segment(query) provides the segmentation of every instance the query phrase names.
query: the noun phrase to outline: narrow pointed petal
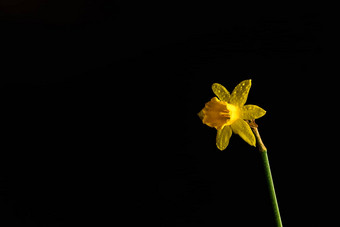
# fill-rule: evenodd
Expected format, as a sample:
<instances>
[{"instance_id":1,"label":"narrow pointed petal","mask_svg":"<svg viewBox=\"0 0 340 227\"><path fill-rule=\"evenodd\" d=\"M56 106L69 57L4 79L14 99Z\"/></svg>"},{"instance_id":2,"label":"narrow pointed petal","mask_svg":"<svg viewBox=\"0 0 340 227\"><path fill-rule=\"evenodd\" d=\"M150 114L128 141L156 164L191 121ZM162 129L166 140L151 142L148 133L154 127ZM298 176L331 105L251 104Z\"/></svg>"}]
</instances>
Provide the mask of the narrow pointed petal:
<instances>
[{"instance_id":1,"label":"narrow pointed petal","mask_svg":"<svg viewBox=\"0 0 340 227\"><path fill-rule=\"evenodd\" d=\"M217 83L215 83L212 85L212 89L214 93L221 101L228 102L230 98L230 94L228 90L222 85Z\"/></svg>"},{"instance_id":2,"label":"narrow pointed petal","mask_svg":"<svg viewBox=\"0 0 340 227\"><path fill-rule=\"evenodd\" d=\"M244 105L246 103L248 96L249 91L251 86L251 80L249 79L250 80L245 80L238 84L233 91L230 97L229 103L240 107Z\"/></svg>"},{"instance_id":3,"label":"narrow pointed petal","mask_svg":"<svg viewBox=\"0 0 340 227\"><path fill-rule=\"evenodd\" d=\"M232 131L236 134L237 134L245 141L252 146L256 146L256 140L254 135L249 125L244 120L240 119L236 121L231 125Z\"/></svg>"},{"instance_id":4,"label":"narrow pointed petal","mask_svg":"<svg viewBox=\"0 0 340 227\"><path fill-rule=\"evenodd\" d=\"M242 107L241 116L242 119L246 120L250 120L257 119L265 115L266 113L266 111L260 107L255 105L246 105Z\"/></svg>"},{"instance_id":5,"label":"narrow pointed petal","mask_svg":"<svg viewBox=\"0 0 340 227\"><path fill-rule=\"evenodd\" d=\"M230 126L224 126L221 130L217 130L216 144L218 149L223 150L228 146L230 138L232 134L232 130Z\"/></svg>"}]
</instances>

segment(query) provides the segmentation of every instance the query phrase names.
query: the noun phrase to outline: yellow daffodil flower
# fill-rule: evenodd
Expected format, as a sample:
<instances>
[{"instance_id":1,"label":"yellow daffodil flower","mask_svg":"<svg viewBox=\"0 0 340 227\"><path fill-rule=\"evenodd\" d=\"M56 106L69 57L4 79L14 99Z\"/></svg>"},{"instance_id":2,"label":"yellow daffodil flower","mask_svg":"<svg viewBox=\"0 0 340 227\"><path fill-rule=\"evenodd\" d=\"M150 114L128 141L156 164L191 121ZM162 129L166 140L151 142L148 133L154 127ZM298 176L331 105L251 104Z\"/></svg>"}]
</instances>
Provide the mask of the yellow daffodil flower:
<instances>
[{"instance_id":1,"label":"yellow daffodil flower","mask_svg":"<svg viewBox=\"0 0 340 227\"><path fill-rule=\"evenodd\" d=\"M225 87L215 82L212 86L212 90L217 97L212 98L198 114L204 124L217 129L216 146L217 144L218 149L223 150L228 146L230 138L233 132L238 135L250 145L255 146L256 144L256 139L249 125L245 120L253 120L262 117L267 112L256 105L245 105L251 85L251 79L243 81L237 85L231 94L229 92Z\"/></svg>"}]
</instances>

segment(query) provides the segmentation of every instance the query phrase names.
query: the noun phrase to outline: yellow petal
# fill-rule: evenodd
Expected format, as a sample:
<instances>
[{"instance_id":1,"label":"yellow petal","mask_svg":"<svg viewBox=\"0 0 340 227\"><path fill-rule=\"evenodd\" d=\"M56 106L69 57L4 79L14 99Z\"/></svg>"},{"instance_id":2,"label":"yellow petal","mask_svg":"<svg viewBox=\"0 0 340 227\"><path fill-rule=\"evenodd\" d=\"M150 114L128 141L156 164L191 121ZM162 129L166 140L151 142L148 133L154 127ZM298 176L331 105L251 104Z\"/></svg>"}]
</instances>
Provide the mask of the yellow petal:
<instances>
[{"instance_id":1,"label":"yellow petal","mask_svg":"<svg viewBox=\"0 0 340 227\"><path fill-rule=\"evenodd\" d=\"M248 120L257 119L265 115L266 113L266 111L260 107L255 105L246 105L242 107L241 116L242 119Z\"/></svg>"},{"instance_id":2,"label":"yellow petal","mask_svg":"<svg viewBox=\"0 0 340 227\"><path fill-rule=\"evenodd\" d=\"M248 95L251 85L251 80L249 79L250 80L245 80L238 84L233 91L230 97L229 103L238 106L242 106L246 103Z\"/></svg>"},{"instance_id":3,"label":"yellow petal","mask_svg":"<svg viewBox=\"0 0 340 227\"><path fill-rule=\"evenodd\" d=\"M214 93L221 101L228 102L230 98L230 94L228 90L223 86L221 84L215 83L212 85L212 89Z\"/></svg>"},{"instance_id":4,"label":"yellow petal","mask_svg":"<svg viewBox=\"0 0 340 227\"><path fill-rule=\"evenodd\" d=\"M223 150L228 146L230 138L232 134L232 130L230 126L224 126L223 129L219 130L217 130L216 144L218 149Z\"/></svg>"},{"instance_id":5,"label":"yellow petal","mask_svg":"<svg viewBox=\"0 0 340 227\"><path fill-rule=\"evenodd\" d=\"M240 119L236 120L231 126L232 130L235 134L237 134L245 141L249 144L255 147L256 143L255 137L249 125L244 120Z\"/></svg>"}]
</instances>

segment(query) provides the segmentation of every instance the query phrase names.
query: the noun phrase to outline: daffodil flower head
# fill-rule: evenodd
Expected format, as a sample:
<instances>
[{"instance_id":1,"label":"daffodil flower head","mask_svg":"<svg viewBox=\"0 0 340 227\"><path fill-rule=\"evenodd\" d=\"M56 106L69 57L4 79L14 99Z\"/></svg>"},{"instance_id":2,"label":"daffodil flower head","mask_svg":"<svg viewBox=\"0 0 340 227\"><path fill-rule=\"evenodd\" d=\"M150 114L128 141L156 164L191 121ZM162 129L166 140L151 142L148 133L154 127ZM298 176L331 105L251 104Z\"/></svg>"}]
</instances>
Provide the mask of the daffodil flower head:
<instances>
[{"instance_id":1,"label":"daffodil flower head","mask_svg":"<svg viewBox=\"0 0 340 227\"><path fill-rule=\"evenodd\" d=\"M223 150L228 146L232 133L238 134L242 139L252 146L256 146L256 139L249 125L246 121L257 119L265 115L266 111L255 105L245 105L251 85L251 79L243 81L237 85L231 94L229 92L225 87L215 82L212 86L212 90L217 97L213 97L198 114L204 124L217 129L216 146L217 144L218 149Z\"/></svg>"}]
</instances>

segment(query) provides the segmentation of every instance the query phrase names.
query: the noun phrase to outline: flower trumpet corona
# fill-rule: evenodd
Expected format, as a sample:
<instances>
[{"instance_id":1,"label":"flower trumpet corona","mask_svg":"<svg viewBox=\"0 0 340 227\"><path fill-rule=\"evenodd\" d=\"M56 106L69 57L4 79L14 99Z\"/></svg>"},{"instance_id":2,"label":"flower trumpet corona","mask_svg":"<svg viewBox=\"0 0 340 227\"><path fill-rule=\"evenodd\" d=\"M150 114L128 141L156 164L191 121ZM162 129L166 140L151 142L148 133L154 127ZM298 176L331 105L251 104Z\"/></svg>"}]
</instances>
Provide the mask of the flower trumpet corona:
<instances>
[{"instance_id":1,"label":"flower trumpet corona","mask_svg":"<svg viewBox=\"0 0 340 227\"><path fill-rule=\"evenodd\" d=\"M256 146L256 139L249 125L246 121L257 119L265 115L266 111L255 105L245 105L251 85L251 79L243 81L237 85L231 94L229 92L225 87L215 82L212 86L212 90L217 97L213 97L198 114L204 124L217 129L216 146L217 144L218 149L223 150L228 146L230 138L233 132L241 137L245 141L252 146Z\"/></svg>"}]
</instances>

